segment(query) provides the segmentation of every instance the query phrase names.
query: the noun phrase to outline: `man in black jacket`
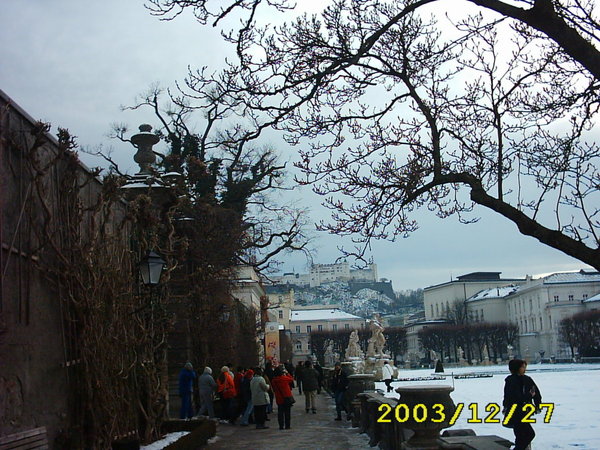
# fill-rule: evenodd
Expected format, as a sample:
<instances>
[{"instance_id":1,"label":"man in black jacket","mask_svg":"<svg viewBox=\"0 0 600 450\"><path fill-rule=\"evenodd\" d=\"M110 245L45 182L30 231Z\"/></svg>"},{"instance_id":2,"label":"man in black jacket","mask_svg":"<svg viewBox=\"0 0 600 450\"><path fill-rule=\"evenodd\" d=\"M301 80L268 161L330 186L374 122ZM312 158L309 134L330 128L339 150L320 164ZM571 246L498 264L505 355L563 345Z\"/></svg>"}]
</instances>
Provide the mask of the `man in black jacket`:
<instances>
[{"instance_id":1,"label":"man in black jacket","mask_svg":"<svg viewBox=\"0 0 600 450\"><path fill-rule=\"evenodd\" d=\"M505 416L512 411L512 415L507 426L512 426L515 437L515 450L525 450L535 437L535 433L530 423L523 422L523 418L528 414L530 408L538 409L541 402L541 394L536 384L530 377L525 375L527 364L525 360L516 359L509 361L509 369L511 373L505 380L503 407ZM526 407L528 404L533 406Z\"/></svg>"},{"instance_id":2,"label":"man in black jacket","mask_svg":"<svg viewBox=\"0 0 600 450\"><path fill-rule=\"evenodd\" d=\"M341 365L339 362L335 364L334 371L331 378L330 385L333 392L336 405L337 416L335 420L339 421L342 420L341 411L344 410L348 415L348 412L344 405L344 401L345 393L348 388L349 381L345 373L341 369Z\"/></svg>"}]
</instances>

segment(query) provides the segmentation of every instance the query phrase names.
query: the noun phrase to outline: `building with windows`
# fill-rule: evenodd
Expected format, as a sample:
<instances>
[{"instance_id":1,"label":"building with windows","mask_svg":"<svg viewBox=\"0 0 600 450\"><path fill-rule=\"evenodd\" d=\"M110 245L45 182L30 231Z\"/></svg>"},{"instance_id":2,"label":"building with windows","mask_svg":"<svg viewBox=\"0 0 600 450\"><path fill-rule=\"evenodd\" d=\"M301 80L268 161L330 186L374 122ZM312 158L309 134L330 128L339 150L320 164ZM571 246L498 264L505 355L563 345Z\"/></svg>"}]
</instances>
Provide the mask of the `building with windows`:
<instances>
[{"instance_id":1,"label":"building with windows","mask_svg":"<svg viewBox=\"0 0 600 450\"><path fill-rule=\"evenodd\" d=\"M296 309L292 310L290 324L293 352L293 363L311 358L312 352L310 345L310 332L325 331L348 330L360 329L366 327L366 319L348 313L336 308L326 308L314 309Z\"/></svg>"},{"instance_id":2,"label":"building with windows","mask_svg":"<svg viewBox=\"0 0 600 450\"><path fill-rule=\"evenodd\" d=\"M458 280L426 288L424 292L426 317L431 319L420 324L433 323L446 317L447 308L455 301L464 301L464 308L467 322L506 322L516 324L519 329L519 341L515 354L527 359L539 359L542 355L546 357L571 358L570 348L561 341L559 331L561 320L577 313L600 308L600 272L582 270L577 272L556 273L535 279L529 276L524 279L500 279L499 273L479 273L458 277ZM409 338L409 351L419 352L418 344L410 340L410 331L407 327ZM484 289L471 293L477 288L487 285ZM414 327L414 335L419 331Z\"/></svg>"},{"instance_id":3,"label":"building with windows","mask_svg":"<svg viewBox=\"0 0 600 450\"><path fill-rule=\"evenodd\" d=\"M283 326L285 330L289 330L292 310L294 307L294 289L288 285L272 285L268 286L265 286L265 291L268 297L268 308L274 315L278 323Z\"/></svg>"},{"instance_id":4,"label":"building with windows","mask_svg":"<svg viewBox=\"0 0 600 450\"><path fill-rule=\"evenodd\" d=\"M347 281L378 282L377 265L373 263L362 269L351 269L348 262L344 262L329 264L312 264L310 268L310 273L306 274L285 273L281 276L273 276L272 279L278 284L292 284L305 287L317 287L324 283L339 281Z\"/></svg>"},{"instance_id":5,"label":"building with windows","mask_svg":"<svg viewBox=\"0 0 600 450\"><path fill-rule=\"evenodd\" d=\"M503 287L509 285L520 285L526 282L526 278L513 279L500 277L501 272L474 272L469 274L461 275L455 280L440 284L427 287L424 290L424 302L425 316L426 320L437 320L446 318L448 310L452 308L455 302L464 302L479 292L483 290Z\"/></svg>"}]
</instances>

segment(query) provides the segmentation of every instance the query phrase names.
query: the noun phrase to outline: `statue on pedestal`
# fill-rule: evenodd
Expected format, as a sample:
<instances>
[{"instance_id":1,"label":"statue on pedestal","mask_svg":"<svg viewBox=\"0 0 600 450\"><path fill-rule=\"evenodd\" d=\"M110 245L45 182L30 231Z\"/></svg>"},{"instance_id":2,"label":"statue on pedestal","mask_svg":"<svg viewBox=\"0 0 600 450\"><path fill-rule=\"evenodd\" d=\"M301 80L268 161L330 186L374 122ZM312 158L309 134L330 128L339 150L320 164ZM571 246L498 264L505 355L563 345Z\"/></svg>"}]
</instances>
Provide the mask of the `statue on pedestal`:
<instances>
[{"instance_id":1,"label":"statue on pedestal","mask_svg":"<svg viewBox=\"0 0 600 450\"><path fill-rule=\"evenodd\" d=\"M368 342L367 356L373 357L377 355L384 355L384 349L386 340L383 334L384 329L377 320L371 320L370 326L372 333L371 337Z\"/></svg>"},{"instance_id":2,"label":"statue on pedestal","mask_svg":"<svg viewBox=\"0 0 600 450\"><path fill-rule=\"evenodd\" d=\"M353 330L350 335L349 340L348 346L346 350L346 360L349 360L351 358L363 358L363 353L360 347L358 334L356 330Z\"/></svg>"}]
</instances>

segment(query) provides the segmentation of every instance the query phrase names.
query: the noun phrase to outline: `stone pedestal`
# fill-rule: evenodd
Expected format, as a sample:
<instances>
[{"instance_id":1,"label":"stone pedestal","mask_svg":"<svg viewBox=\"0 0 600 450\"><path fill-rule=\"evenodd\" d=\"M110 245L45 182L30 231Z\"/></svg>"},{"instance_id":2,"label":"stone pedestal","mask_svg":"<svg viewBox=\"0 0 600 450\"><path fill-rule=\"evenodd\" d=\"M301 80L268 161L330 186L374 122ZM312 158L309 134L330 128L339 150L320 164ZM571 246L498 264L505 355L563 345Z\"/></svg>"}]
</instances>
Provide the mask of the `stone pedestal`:
<instances>
[{"instance_id":1,"label":"stone pedestal","mask_svg":"<svg viewBox=\"0 0 600 450\"><path fill-rule=\"evenodd\" d=\"M401 445L403 449L417 449L422 450L439 448L437 441L441 430L449 426L449 422L455 411L456 407L449 394L455 389L446 385L428 385L424 386L408 386L396 388L396 392L400 395L398 405L406 405L408 412L408 420L403 422L403 426L414 431L415 435ZM445 420L442 422L433 422L432 419L437 419L441 417L432 406L436 404L442 404ZM417 419L424 417L424 410L426 410L426 419L422 421L415 420L415 416Z\"/></svg>"},{"instance_id":2,"label":"stone pedestal","mask_svg":"<svg viewBox=\"0 0 600 450\"><path fill-rule=\"evenodd\" d=\"M345 396L344 402L346 407L346 410L351 416L353 411L352 407L352 403L355 399L358 394L369 391L374 392L375 388L374 382L374 378L372 374L355 374L348 376L349 384L348 389Z\"/></svg>"}]
</instances>

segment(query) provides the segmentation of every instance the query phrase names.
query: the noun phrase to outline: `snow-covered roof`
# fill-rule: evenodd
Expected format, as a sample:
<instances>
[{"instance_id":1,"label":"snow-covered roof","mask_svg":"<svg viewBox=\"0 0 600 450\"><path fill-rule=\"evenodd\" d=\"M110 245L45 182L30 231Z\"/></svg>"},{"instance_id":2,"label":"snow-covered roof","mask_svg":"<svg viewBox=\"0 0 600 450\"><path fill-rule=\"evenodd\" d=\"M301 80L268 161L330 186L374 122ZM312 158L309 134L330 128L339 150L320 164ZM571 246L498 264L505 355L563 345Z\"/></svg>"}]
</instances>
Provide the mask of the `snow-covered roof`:
<instances>
[{"instance_id":1,"label":"snow-covered roof","mask_svg":"<svg viewBox=\"0 0 600 450\"><path fill-rule=\"evenodd\" d=\"M578 271L580 272L575 272L555 273L544 278L543 284L573 283L594 282L600 282L600 273L596 272L592 272Z\"/></svg>"},{"instance_id":2,"label":"snow-covered roof","mask_svg":"<svg viewBox=\"0 0 600 450\"><path fill-rule=\"evenodd\" d=\"M583 303L594 302L600 301L600 293L583 301Z\"/></svg>"},{"instance_id":3,"label":"snow-covered roof","mask_svg":"<svg viewBox=\"0 0 600 450\"><path fill-rule=\"evenodd\" d=\"M520 288L517 286L505 286L495 288L485 289L479 292L468 299L467 298L467 302L472 302L486 299L495 298L503 298L516 292Z\"/></svg>"},{"instance_id":4,"label":"snow-covered roof","mask_svg":"<svg viewBox=\"0 0 600 450\"><path fill-rule=\"evenodd\" d=\"M353 315L336 308L337 309L316 309L296 310L292 310L291 321L312 321L335 320L364 319L358 316Z\"/></svg>"}]
</instances>

